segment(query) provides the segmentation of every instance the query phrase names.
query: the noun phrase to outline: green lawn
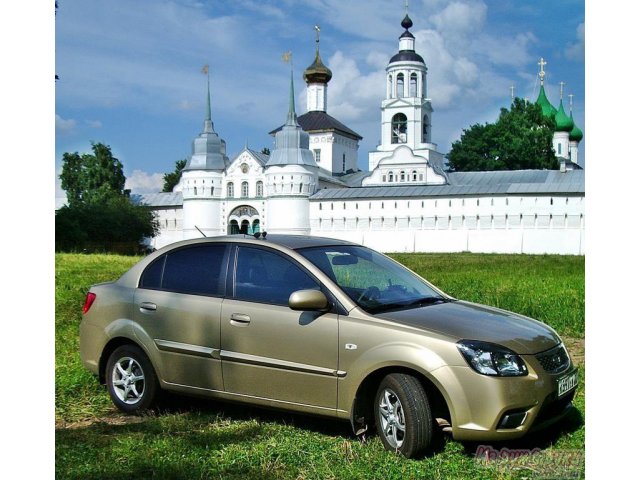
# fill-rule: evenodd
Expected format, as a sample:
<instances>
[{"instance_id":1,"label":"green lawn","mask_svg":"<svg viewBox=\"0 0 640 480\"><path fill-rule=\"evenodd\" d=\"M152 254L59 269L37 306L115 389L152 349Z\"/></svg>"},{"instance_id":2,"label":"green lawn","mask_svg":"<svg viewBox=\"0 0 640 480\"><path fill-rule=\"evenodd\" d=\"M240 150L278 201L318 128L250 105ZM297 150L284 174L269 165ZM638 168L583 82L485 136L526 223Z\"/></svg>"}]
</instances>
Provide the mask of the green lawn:
<instances>
[{"instance_id":1,"label":"green lawn","mask_svg":"<svg viewBox=\"0 0 640 480\"><path fill-rule=\"evenodd\" d=\"M115 279L135 262L138 258L109 255L57 254L56 261L56 477L85 479L124 478L259 478L274 479L379 478L383 479L430 478L434 479L457 478L534 478L541 473L537 466L516 469L514 462L481 465L472 458L477 445L448 441L441 453L421 460L408 460L385 451L377 437L361 442L353 436L347 423L183 397L171 396L164 400L159 411L144 417L123 416L112 406L106 391L81 365L78 352L78 330L85 293L91 284ZM393 254L394 258L412 268L443 290L455 297L497 306L535 317L548 323L569 340L577 358L583 356L581 339L584 335L584 257L456 254ZM543 448L546 456L565 451L584 452L584 388L581 384L575 401L578 411L552 430L506 445L493 445L498 449L504 446L515 448ZM581 378L584 379L584 366L580 364Z\"/></svg>"}]
</instances>

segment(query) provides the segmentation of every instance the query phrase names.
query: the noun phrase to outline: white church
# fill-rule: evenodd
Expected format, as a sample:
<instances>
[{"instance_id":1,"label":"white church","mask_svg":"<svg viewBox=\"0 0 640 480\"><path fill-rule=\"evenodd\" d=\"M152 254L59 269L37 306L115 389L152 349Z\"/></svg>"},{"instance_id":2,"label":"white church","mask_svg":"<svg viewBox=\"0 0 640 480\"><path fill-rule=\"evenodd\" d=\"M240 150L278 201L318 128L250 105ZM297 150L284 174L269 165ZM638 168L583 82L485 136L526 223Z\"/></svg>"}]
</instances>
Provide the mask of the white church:
<instances>
[{"instance_id":1,"label":"white church","mask_svg":"<svg viewBox=\"0 0 640 480\"><path fill-rule=\"evenodd\" d=\"M357 170L357 155L361 136L327 113L328 86L333 73L322 63L317 40L315 60L303 73L307 86L307 114L296 116L292 77L289 108L284 125L272 131L276 144L268 156L245 147L234 159L228 159L225 143L215 131L211 117L210 96L202 133L193 140L193 152L173 192L132 196L135 202L146 204L156 212L161 232L148 242L155 249L179 240L204 236L262 232L313 235L345 239L386 252L449 252L585 254L585 173L578 164L578 146L583 134L560 102L557 110L549 101L544 90L544 61L540 59L540 92L537 100L544 114L555 119L554 147L561 169L476 172L447 172L443 157L431 137L433 110L427 88L427 68L422 57L416 52L411 20L407 14L401 23L404 31L399 38L399 49L386 66L386 95L381 104L381 143L369 155L369 172Z\"/></svg>"}]
</instances>

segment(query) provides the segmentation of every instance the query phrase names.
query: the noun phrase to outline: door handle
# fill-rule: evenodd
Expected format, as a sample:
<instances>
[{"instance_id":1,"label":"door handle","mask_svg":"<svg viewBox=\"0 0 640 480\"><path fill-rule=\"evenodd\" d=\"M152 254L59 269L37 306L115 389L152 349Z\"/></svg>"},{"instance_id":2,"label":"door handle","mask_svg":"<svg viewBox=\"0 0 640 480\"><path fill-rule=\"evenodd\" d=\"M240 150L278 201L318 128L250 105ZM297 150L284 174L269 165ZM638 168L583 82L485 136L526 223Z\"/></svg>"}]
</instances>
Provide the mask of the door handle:
<instances>
[{"instance_id":1,"label":"door handle","mask_svg":"<svg viewBox=\"0 0 640 480\"><path fill-rule=\"evenodd\" d=\"M143 313L147 313L152 312L157 310L157 306L155 303L149 302L142 302L139 306L141 312Z\"/></svg>"},{"instance_id":2,"label":"door handle","mask_svg":"<svg viewBox=\"0 0 640 480\"><path fill-rule=\"evenodd\" d=\"M245 327L249 325L250 321L250 316L245 314L233 313L230 317L230 323L235 326L241 327Z\"/></svg>"}]
</instances>

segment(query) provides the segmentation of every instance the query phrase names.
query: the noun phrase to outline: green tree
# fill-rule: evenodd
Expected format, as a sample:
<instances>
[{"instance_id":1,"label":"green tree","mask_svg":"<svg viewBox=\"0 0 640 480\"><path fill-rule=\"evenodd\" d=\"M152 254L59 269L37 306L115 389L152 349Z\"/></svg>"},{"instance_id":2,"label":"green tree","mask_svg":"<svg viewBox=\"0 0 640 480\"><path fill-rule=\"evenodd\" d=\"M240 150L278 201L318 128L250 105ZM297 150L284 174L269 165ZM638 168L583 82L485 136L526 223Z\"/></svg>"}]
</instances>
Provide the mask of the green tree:
<instances>
[{"instance_id":1,"label":"green tree","mask_svg":"<svg viewBox=\"0 0 640 480\"><path fill-rule=\"evenodd\" d=\"M128 196L129 192L124 189L126 179L123 170L122 164L117 158L113 157L110 147L101 143L92 143L93 154L85 153L81 155L76 152L63 154L63 161L62 172L60 176L62 189L66 190L69 206L74 206L82 204L101 202L112 196L124 195Z\"/></svg>"},{"instance_id":2,"label":"green tree","mask_svg":"<svg viewBox=\"0 0 640 480\"><path fill-rule=\"evenodd\" d=\"M165 173L163 177L164 181L164 184L162 192L172 192L174 187L178 184L182 171L185 167L187 162L186 158L175 162L175 170L169 173Z\"/></svg>"},{"instance_id":3,"label":"green tree","mask_svg":"<svg viewBox=\"0 0 640 480\"><path fill-rule=\"evenodd\" d=\"M492 124L475 124L464 130L460 140L455 141L447 157L451 168L456 171L516 170L521 169L558 169L558 164L552 144L555 121L544 116L539 105L515 97L510 109L502 108L498 120Z\"/></svg>"},{"instance_id":4,"label":"green tree","mask_svg":"<svg viewBox=\"0 0 640 480\"><path fill-rule=\"evenodd\" d=\"M129 191L124 189L126 179L121 162L113 156L110 147L100 143L93 143L92 148L93 154L64 153L61 179L63 188L67 194L68 205L58 210L55 217L56 231L56 250L61 251L77 250L136 252L139 242L145 237L152 237L157 234L158 224L153 211L142 205L134 204L129 197Z\"/></svg>"}]
</instances>

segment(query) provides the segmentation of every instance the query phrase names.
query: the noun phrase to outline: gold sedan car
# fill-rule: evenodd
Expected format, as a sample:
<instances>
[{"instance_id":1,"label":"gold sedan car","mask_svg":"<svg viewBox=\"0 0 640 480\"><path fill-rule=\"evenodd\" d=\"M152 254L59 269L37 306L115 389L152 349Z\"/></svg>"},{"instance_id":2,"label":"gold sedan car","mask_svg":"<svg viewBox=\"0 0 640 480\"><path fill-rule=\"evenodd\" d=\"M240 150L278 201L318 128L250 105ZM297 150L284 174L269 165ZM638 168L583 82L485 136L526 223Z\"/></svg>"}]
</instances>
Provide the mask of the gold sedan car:
<instances>
[{"instance_id":1,"label":"gold sedan car","mask_svg":"<svg viewBox=\"0 0 640 480\"><path fill-rule=\"evenodd\" d=\"M124 412L136 413L151 407L160 389L350 420L356 435L376 429L385 447L411 458L426 452L445 431L458 440L498 441L516 438L559 419L570 408L579 377L561 340L551 327L521 315L452 298L400 264L374 250L352 243L328 238L263 234L257 238L241 235L190 240L172 244L144 258L116 281L92 286L87 295L80 330L80 351L83 364L106 384L114 404Z\"/></svg>"}]
</instances>

